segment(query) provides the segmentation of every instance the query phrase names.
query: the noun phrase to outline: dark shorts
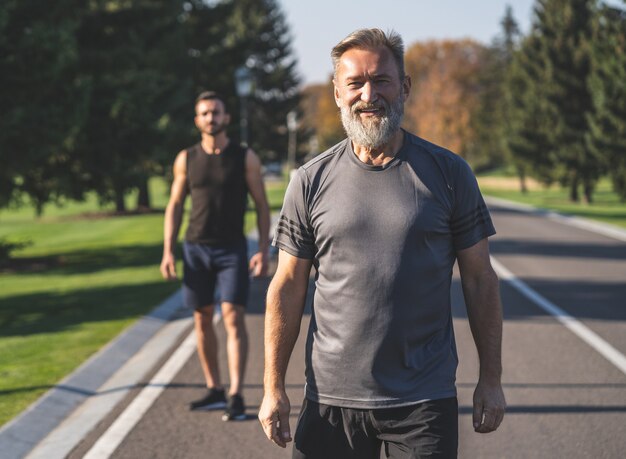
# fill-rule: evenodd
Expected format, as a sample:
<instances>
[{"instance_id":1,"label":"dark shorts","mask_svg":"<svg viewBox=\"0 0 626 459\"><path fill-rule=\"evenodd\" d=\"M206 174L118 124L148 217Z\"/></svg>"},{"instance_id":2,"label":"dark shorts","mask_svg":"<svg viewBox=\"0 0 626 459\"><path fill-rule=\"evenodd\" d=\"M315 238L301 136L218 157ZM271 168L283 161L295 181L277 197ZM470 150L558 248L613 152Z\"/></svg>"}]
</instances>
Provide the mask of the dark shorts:
<instances>
[{"instance_id":1,"label":"dark shorts","mask_svg":"<svg viewBox=\"0 0 626 459\"><path fill-rule=\"evenodd\" d=\"M294 439L293 459L349 459L379 459L383 450L383 457L392 458L419 458L423 457L456 458L458 443L458 403L456 397L452 397L403 407L366 410L343 408L321 404L305 399L299 417Z\"/></svg>"},{"instance_id":2,"label":"dark shorts","mask_svg":"<svg viewBox=\"0 0 626 459\"><path fill-rule=\"evenodd\" d=\"M247 302L249 286L249 280L247 256L247 243L245 239L240 242L229 245L215 246L187 242L183 243L183 260L184 264L183 293L185 306L195 309L220 302L228 302L244 306ZM216 289L219 294L216 298Z\"/></svg>"}]
</instances>

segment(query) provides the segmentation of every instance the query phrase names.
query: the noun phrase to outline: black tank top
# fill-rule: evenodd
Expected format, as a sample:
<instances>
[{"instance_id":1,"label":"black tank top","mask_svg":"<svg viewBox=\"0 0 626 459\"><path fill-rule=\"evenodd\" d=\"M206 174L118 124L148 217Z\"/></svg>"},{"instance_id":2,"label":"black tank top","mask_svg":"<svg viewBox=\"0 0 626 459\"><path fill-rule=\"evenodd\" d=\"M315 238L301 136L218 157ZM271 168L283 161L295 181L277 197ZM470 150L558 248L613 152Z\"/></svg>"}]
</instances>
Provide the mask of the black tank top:
<instances>
[{"instance_id":1,"label":"black tank top","mask_svg":"<svg viewBox=\"0 0 626 459\"><path fill-rule=\"evenodd\" d=\"M192 206L189 224L185 238L188 242L209 244L213 245L237 242L244 238L244 216L247 204L247 184L245 176L245 161L246 149L238 145L231 143L219 154L207 154L199 143L187 149L187 185L191 195Z\"/></svg>"}]
</instances>

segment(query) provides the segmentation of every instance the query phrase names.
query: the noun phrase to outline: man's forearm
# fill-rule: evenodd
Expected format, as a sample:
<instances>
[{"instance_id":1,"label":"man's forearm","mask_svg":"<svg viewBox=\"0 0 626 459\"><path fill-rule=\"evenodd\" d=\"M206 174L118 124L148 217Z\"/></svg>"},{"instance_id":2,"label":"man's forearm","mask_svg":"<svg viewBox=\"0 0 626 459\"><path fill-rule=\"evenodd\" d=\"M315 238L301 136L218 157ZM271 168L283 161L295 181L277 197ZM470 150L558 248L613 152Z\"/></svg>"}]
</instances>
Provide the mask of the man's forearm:
<instances>
[{"instance_id":1,"label":"man's forearm","mask_svg":"<svg viewBox=\"0 0 626 459\"><path fill-rule=\"evenodd\" d=\"M502 331L502 310L499 292L498 279L494 272L490 271L479 278L463 281L463 288L471 330L475 341L480 361L480 378L490 381L500 382L502 370L501 355Z\"/></svg>"},{"instance_id":2,"label":"man's forearm","mask_svg":"<svg viewBox=\"0 0 626 459\"><path fill-rule=\"evenodd\" d=\"M164 218L164 253L169 253L173 252L177 239L180 226L182 219L182 207L179 205L168 205Z\"/></svg>"},{"instance_id":3,"label":"man's forearm","mask_svg":"<svg viewBox=\"0 0 626 459\"><path fill-rule=\"evenodd\" d=\"M268 289L265 325L265 362L264 385L266 391L284 391L285 377L289 360L299 334L306 293L306 285L304 288L295 286L293 281L284 281L275 279Z\"/></svg>"}]
</instances>

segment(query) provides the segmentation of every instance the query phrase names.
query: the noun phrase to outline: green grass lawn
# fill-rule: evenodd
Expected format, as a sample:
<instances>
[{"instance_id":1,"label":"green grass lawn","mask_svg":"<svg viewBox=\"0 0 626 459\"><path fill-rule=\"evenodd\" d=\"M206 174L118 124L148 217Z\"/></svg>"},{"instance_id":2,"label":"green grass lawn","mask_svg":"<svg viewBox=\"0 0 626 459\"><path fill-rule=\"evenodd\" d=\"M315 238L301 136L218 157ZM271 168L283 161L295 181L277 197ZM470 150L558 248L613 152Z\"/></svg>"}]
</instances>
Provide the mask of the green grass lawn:
<instances>
[{"instance_id":1,"label":"green grass lawn","mask_svg":"<svg viewBox=\"0 0 626 459\"><path fill-rule=\"evenodd\" d=\"M168 283L162 280L158 268L161 259L163 218L162 213L108 217L84 213L98 211L95 198L83 203L69 203L61 209L50 205L41 219L34 219L32 209L7 210L0 212L0 237L14 242L28 241L28 245L14 253L19 268L0 272L0 426L10 420L109 341L179 288L179 283ZM152 180L151 193L155 208L165 208L168 190L162 180ZM273 210L280 209L285 183L268 183L268 196ZM246 231L254 227L255 217L253 210L246 215Z\"/></svg>"},{"instance_id":2,"label":"green grass lawn","mask_svg":"<svg viewBox=\"0 0 626 459\"><path fill-rule=\"evenodd\" d=\"M620 201L619 197L612 191L612 185L608 179L601 180L593 197L594 202L590 204L582 203L574 203L568 200L568 190L560 187L555 186L548 188L539 188L531 190L525 195L516 189L517 178L510 178L512 187L497 186L481 184L482 175L478 179L484 195L497 197L521 203L529 204L539 208L554 210L565 214L578 216L614 225L619 227L626 228L626 203Z\"/></svg>"}]
</instances>

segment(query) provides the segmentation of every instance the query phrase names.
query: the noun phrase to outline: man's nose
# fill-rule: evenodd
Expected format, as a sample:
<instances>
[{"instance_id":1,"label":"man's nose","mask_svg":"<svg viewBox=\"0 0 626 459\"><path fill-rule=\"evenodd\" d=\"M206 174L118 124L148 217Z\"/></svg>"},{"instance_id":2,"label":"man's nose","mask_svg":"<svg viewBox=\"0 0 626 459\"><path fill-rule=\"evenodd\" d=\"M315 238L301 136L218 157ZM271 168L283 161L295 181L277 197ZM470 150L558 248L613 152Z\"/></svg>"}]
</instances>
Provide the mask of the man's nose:
<instances>
[{"instance_id":1,"label":"man's nose","mask_svg":"<svg viewBox=\"0 0 626 459\"><path fill-rule=\"evenodd\" d=\"M367 103L371 103L376 101L378 97L376 90L372 82L367 81L362 87L361 96L361 100Z\"/></svg>"}]
</instances>

